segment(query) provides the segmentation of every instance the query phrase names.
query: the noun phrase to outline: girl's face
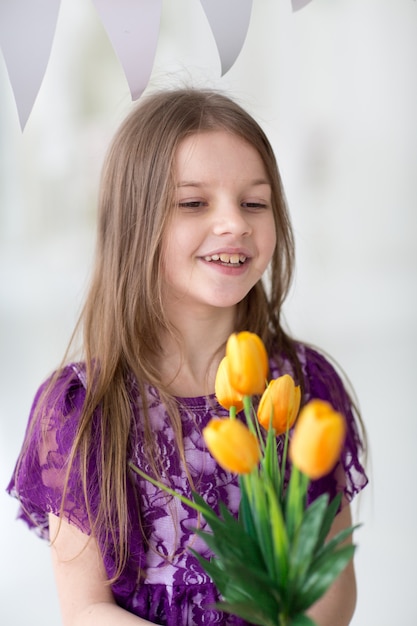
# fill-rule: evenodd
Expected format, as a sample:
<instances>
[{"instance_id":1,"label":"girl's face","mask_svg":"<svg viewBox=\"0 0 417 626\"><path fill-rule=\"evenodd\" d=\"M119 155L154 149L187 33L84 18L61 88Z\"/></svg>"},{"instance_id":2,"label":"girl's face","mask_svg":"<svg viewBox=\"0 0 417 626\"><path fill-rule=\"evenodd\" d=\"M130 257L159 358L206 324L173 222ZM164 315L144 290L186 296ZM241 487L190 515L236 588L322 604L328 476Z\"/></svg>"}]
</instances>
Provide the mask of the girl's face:
<instances>
[{"instance_id":1,"label":"girl's face","mask_svg":"<svg viewBox=\"0 0 417 626\"><path fill-rule=\"evenodd\" d=\"M275 224L271 202L271 189L262 160L256 149L239 137L226 131L220 130L199 133L186 138L179 144L175 164L176 195L174 199L175 205L164 239L164 271L166 302L167 307L184 307L189 311L211 307L224 308L233 307L243 299L264 273L272 256L276 243Z\"/></svg>"}]
</instances>

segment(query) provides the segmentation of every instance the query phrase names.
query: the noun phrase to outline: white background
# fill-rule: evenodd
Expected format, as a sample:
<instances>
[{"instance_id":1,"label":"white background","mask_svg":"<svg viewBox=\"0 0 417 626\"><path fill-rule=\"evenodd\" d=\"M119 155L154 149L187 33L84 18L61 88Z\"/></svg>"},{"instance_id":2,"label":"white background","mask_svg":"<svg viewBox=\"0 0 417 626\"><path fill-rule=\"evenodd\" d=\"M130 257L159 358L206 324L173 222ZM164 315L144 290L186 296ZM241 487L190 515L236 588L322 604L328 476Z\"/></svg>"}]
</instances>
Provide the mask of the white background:
<instances>
[{"instance_id":1,"label":"white background","mask_svg":"<svg viewBox=\"0 0 417 626\"><path fill-rule=\"evenodd\" d=\"M358 500L354 513L363 526L356 534L359 599L353 626L415 626L417 620L415 593L415 564L417 560L415 533L416 412L415 405L416 348L417 76L417 3L412 0L316 0L293 15L289 0L255 0L251 25L243 51L232 70L220 79L220 62L208 25L198 0L166 0L152 86L190 84L220 88L234 96L261 122L276 149L296 235L298 260L296 280L285 311L293 333L326 349L346 369L359 398L371 446L368 468L372 484ZM22 135L5 66L0 56L0 438L0 621L3 626L57 626L60 622L47 545L14 520L18 506L4 491L19 451L32 398L38 385L60 360L75 321L85 288L93 246L97 182L104 150L117 125L131 105L127 83L90 0L63 0L49 65L32 113Z\"/></svg>"}]
</instances>

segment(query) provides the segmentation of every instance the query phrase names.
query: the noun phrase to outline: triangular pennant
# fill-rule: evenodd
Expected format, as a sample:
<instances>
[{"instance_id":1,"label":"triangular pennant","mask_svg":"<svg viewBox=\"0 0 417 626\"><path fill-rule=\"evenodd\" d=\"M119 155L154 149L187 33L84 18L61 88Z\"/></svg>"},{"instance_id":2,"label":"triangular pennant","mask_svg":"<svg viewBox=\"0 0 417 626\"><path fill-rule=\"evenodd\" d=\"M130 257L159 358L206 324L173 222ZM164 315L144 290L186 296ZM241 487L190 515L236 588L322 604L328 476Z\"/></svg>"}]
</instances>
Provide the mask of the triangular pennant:
<instances>
[{"instance_id":1,"label":"triangular pennant","mask_svg":"<svg viewBox=\"0 0 417 626\"><path fill-rule=\"evenodd\" d=\"M313 0L291 0L292 4L292 8L294 12L303 8Z\"/></svg>"},{"instance_id":2,"label":"triangular pennant","mask_svg":"<svg viewBox=\"0 0 417 626\"><path fill-rule=\"evenodd\" d=\"M60 0L0 0L0 46L2 50L15 99L21 128L25 127L41 85L49 59L57 21L60 4Z\"/></svg>"},{"instance_id":3,"label":"triangular pennant","mask_svg":"<svg viewBox=\"0 0 417 626\"><path fill-rule=\"evenodd\" d=\"M162 6L162 0L93 0L94 4L124 71L133 100L138 99L146 88L152 71L158 39Z\"/></svg>"},{"instance_id":4,"label":"triangular pennant","mask_svg":"<svg viewBox=\"0 0 417 626\"><path fill-rule=\"evenodd\" d=\"M213 33L219 53L221 62L221 72L223 76L232 66L236 60L243 46L248 31L253 1L254 0L200 0L203 7Z\"/></svg>"}]
</instances>

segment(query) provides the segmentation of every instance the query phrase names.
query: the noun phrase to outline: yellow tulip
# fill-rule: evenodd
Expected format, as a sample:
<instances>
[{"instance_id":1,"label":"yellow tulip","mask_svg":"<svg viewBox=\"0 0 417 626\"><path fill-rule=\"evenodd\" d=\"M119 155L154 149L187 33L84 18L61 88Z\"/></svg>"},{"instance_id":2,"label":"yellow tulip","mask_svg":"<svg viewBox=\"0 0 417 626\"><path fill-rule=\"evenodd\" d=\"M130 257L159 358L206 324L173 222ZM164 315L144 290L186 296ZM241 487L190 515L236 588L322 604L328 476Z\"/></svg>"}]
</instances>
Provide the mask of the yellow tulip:
<instances>
[{"instance_id":1,"label":"yellow tulip","mask_svg":"<svg viewBox=\"0 0 417 626\"><path fill-rule=\"evenodd\" d=\"M242 395L234 389L230 383L228 362L228 358L226 355L221 361L218 368L215 381L215 394L220 405L229 410L233 407L235 407L237 413L243 409L243 404Z\"/></svg>"},{"instance_id":2,"label":"yellow tulip","mask_svg":"<svg viewBox=\"0 0 417 626\"><path fill-rule=\"evenodd\" d=\"M293 426L299 411L301 394L299 386L296 386L292 377L286 374L270 382L263 394L258 409L257 414L259 422L265 429L269 428L270 422L277 435L284 433Z\"/></svg>"},{"instance_id":3,"label":"yellow tulip","mask_svg":"<svg viewBox=\"0 0 417 626\"><path fill-rule=\"evenodd\" d=\"M203 436L210 452L215 459L222 467L228 471L243 474L250 473L259 462L261 453L258 441L255 435L249 431L248 427L237 419L232 420L228 419L213 418L203 430Z\"/></svg>"},{"instance_id":4,"label":"yellow tulip","mask_svg":"<svg viewBox=\"0 0 417 626\"><path fill-rule=\"evenodd\" d=\"M327 474L332 470L340 456L346 433L346 424L343 416L334 410L330 404L324 401L316 399L309 402L301 411L295 427L289 450L290 459L297 468L311 479L317 479Z\"/></svg>"},{"instance_id":5,"label":"yellow tulip","mask_svg":"<svg viewBox=\"0 0 417 626\"><path fill-rule=\"evenodd\" d=\"M262 394L265 389L266 381L268 373L268 356L264 345L261 339L255 334L247 331L231 334L226 344L226 356L228 357L230 381L232 386L243 396L247 396L255 394Z\"/></svg>"}]
</instances>

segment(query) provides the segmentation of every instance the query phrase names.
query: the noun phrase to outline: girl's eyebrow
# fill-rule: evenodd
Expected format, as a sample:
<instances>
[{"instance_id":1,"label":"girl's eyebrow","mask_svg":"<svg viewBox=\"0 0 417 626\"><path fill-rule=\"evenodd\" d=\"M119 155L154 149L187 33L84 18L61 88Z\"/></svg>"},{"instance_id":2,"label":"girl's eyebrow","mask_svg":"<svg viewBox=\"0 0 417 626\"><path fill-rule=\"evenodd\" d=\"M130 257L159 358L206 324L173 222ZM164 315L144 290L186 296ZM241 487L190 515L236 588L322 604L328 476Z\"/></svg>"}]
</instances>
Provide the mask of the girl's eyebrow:
<instances>
[{"instance_id":1,"label":"girl's eyebrow","mask_svg":"<svg viewBox=\"0 0 417 626\"><path fill-rule=\"evenodd\" d=\"M194 181L180 181L176 184L177 188L188 187L195 187L199 188L207 186L209 184L201 181ZM255 179L255 180L246 182L249 187L259 186L266 185L271 187L271 183L266 179Z\"/></svg>"},{"instance_id":2,"label":"girl's eyebrow","mask_svg":"<svg viewBox=\"0 0 417 626\"><path fill-rule=\"evenodd\" d=\"M259 186L266 185L270 187L271 187L271 182L266 179L255 179L249 184L252 186Z\"/></svg>"},{"instance_id":3,"label":"girl's eyebrow","mask_svg":"<svg viewBox=\"0 0 417 626\"><path fill-rule=\"evenodd\" d=\"M184 187L200 187L204 186L204 183L196 181L179 181L177 184L178 189L179 188Z\"/></svg>"}]
</instances>

